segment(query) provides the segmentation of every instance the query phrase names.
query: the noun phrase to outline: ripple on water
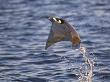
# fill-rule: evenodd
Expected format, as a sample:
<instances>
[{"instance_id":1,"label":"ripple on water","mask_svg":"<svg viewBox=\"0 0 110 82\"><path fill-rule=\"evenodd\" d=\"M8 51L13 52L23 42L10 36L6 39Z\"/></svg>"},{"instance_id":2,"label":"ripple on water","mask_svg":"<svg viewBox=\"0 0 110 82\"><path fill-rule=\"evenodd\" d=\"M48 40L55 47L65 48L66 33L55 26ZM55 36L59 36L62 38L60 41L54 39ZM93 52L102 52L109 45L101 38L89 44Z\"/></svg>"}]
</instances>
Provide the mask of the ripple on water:
<instances>
[{"instance_id":1,"label":"ripple on water","mask_svg":"<svg viewBox=\"0 0 110 82\"><path fill-rule=\"evenodd\" d=\"M1 0L0 3L1 3L0 8L0 82L54 82L73 82L73 81L77 82L78 77L76 69L77 69L81 66L84 61L82 58L82 55L78 53L78 52L71 49L71 43L67 42L64 42L58 43L51 47L47 50L44 50L46 40L50 29L51 23L47 20L40 18L41 17L46 15L47 16L57 16L61 17L65 19L76 27L77 30L80 34L82 42L85 44L89 51L91 57L94 53L95 61L94 76L93 78L94 82L108 82L110 77L110 66L109 62L110 55L109 57L110 45L110 27L110 13L110 4L109 6L110 1L108 0L83 0L85 1L79 0L73 1L71 0L67 1L63 0L59 1L59 0L52 1L52 0Z\"/></svg>"}]
</instances>

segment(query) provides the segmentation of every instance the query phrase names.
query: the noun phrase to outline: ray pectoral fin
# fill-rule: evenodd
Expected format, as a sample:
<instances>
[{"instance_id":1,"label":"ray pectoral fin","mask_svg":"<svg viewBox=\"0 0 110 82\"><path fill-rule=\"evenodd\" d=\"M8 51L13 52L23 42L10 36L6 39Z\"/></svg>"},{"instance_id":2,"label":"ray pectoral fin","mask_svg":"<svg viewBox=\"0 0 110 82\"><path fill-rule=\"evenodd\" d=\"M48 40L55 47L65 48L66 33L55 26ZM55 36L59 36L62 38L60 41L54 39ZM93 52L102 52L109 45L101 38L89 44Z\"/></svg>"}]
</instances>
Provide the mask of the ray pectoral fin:
<instances>
[{"instance_id":1,"label":"ray pectoral fin","mask_svg":"<svg viewBox=\"0 0 110 82\"><path fill-rule=\"evenodd\" d=\"M80 46L80 41L81 43L80 38L79 36L74 36L72 37L72 41L73 47L74 47L78 49Z\"/></svg>"},{"instance_id":2,"label":"ray pectoral fin","mask_svg":"<svg viewBox=\"0 0 110 82\"><path fill-rule=\"evenodd\" d=\"M58 42L63 41L64 37L62 36L58 36L56 37L49 37L47 41L45 49L46 49L51 46L55 43Z\"/></svg>"},{"instance_id":3,"label":"ray pectoral fin","mask_svg":"<svg viewBox=\"0 0 110 82\"><path fill-rule=\"evenodd\" d=\"M52 45L57 42L63 41L65 37L65 36L60 30L56 30L55 27L51 29L48 39L46 45L45 49L46 49Z\"/></svg>"},{"instance_id":4,"label":"ray pectoral fin","mask_svg":"<svg viewBox=\"0 0 110 82\"><path fill-rule=\"evenodd\" d=\"M52 41L47 41L45 49L46 49L55 43Z\"/></svg>"},{"instance_id":5,"label":"ray pectoral fin","mask_svg":"<svg viewBox=\"0 0 110 82\"><path fill-rule=\"evenodd\" d=\"M45 49L46 49L52 45L53 43L54 45L54 39L52 31L51 31L49 35L48 40L47 40Z\"/></svg>"}]
</instances>

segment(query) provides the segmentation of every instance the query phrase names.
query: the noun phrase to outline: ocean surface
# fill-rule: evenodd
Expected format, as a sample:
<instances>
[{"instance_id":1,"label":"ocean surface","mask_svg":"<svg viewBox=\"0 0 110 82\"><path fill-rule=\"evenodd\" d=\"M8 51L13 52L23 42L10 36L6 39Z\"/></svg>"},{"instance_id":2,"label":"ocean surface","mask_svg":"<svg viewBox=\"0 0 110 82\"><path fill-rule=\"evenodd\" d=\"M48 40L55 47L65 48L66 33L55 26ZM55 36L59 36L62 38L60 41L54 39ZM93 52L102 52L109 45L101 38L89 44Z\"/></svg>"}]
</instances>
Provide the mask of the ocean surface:
<instances>
[{"instance_id":1,"label":"ocean surface","mask_svg":"<svg viewBox=\"0 0 110 82\"><path fill-rule=\"evenodd\" d=\"M0 0L0 82L79 82L78 79L79 72L78 74L77 70L84 62L83 58L80 52L76 51L71 47L71 43L67 41L68 42L61 42L57 43L53 46L47 50L45 50L45 46L51 26L51 22L43 17L44 16L55 16L60 17L66 20L71 24L75 26L77 31L80 35L82 43L83 43L88 50L90 56L95 62L93 70L93 76L92 78L93 82L110 82L110 0Z\"/></svg>"}]
</instances>

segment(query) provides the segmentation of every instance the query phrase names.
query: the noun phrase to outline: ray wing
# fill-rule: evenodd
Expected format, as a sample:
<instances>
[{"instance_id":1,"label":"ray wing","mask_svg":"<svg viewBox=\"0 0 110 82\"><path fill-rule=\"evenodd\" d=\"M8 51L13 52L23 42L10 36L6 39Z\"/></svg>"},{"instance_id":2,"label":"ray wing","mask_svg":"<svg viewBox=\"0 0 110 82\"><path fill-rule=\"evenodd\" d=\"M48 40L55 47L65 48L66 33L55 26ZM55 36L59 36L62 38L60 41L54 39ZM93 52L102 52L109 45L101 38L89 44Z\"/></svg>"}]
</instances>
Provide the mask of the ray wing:
<instances>
[{"instance_id":1,"label":"ray wing","mask_svg":"<svg viewBox=\"0 0 110 82\"><path fill-rule=\"evenodd\" d=\"M78 34L74 28L74 27L69 24L66 22L64 23L67 25L63 25L59 26L53 23L49 34L48 40L47 40L45 49L46 49L52 45L57 42L64 41L71 41L74 46L76 46L80 44L80 38Z\"/></svg>"},{"instance_id":2,"label":"ray wing","mask_svg":"<svg viewBox=\"0 0 110 82\"><path fill-rule=\"evenodd\" d=\"M46 49L52 45L57 42L64 41L70 40L69 39L69 33L65 31L68 31L64 28L66 27L61 27L53 25L52 25L49 35L48 39L47 40L45 49Z\"/></svg>"}]
</instances>

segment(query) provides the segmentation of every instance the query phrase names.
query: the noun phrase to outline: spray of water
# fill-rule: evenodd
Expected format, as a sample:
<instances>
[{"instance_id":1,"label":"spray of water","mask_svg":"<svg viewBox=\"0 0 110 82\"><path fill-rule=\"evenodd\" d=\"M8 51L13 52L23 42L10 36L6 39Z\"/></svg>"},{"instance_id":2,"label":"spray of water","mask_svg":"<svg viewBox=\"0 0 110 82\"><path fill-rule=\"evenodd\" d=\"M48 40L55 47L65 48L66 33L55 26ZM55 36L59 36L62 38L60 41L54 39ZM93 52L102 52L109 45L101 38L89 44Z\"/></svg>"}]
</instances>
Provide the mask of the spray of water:
<instances>
[{"instance_id":1,"label":"spray of water","mask_svg":"<svg viewBox=\"0 0 110 82\"><path fill-rule=\"evenodd\" d=\"M82 44L79 49L78 49L83 56L85 63L84 61L84 66L81 66L80 69L80 74L79 78L78 78L80 82L92 82L93 72L94 62L95 61L88 56L91 54L88 53L86 47L85 48ZM83 71L86 70L85 72Z\"/></svg>"},{"instance_id":2,"label":"spray of water","mask_svg":"<svg viewBox=\"0 0 110 82\"><path fill-rule=\"evenodd\" d=\"M94 59L93 58L90 58L90 55L87 49L86 48L83 44L81 44L79 49L76 49L76 51L80 52L82 55L84 61L84 63L81 65L79 69L76 70L72 70L72 71L75 71L76 73L75 74L78 75L78 80L79 80L79 82L92 82L92 77L93 77L93 67L94 67ZM65 59L68 62L68 65L74 66L70 59L67 58L67 57L63 57L63 59ZM77 72L78 72L78 73ZM77 73L77 74L76 73Z\"/></svg>"}]
</instances>

